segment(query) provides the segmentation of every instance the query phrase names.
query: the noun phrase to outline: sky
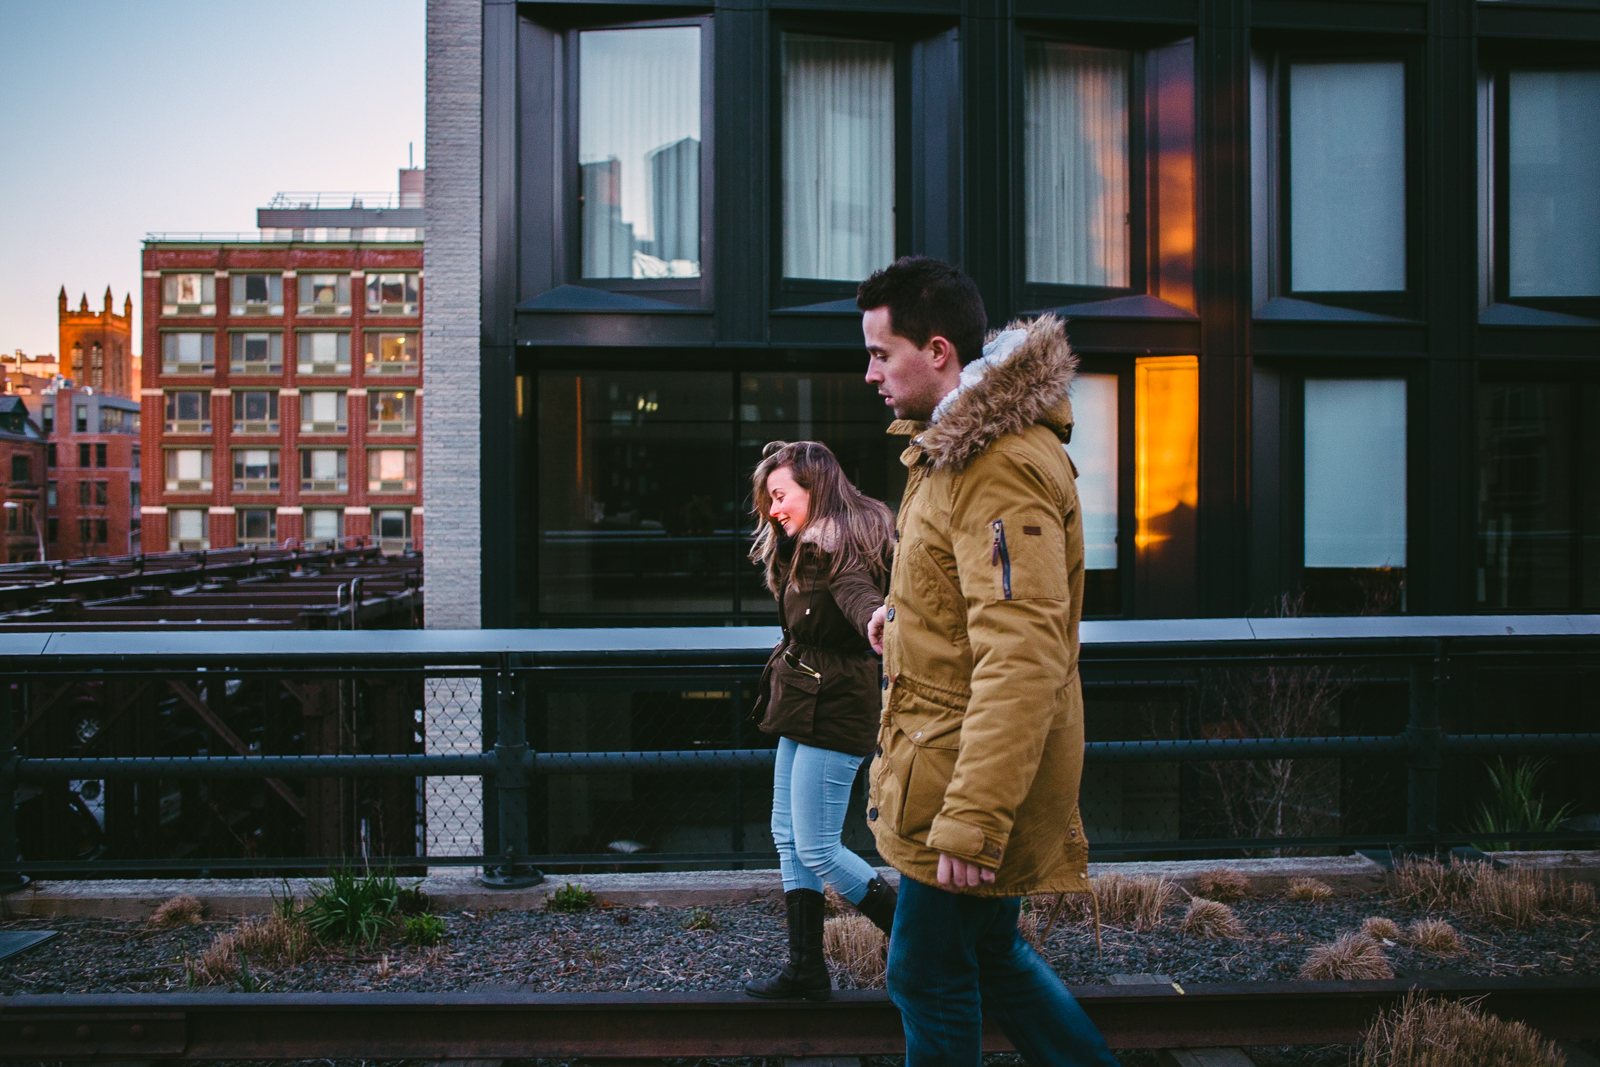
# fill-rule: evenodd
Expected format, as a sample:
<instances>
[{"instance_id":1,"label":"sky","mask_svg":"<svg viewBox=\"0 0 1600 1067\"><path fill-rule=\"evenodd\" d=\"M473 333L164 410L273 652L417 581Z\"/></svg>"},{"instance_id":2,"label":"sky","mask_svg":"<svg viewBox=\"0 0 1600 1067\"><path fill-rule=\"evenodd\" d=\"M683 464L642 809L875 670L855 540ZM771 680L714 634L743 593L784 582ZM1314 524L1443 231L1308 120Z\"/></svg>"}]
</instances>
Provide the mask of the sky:
<instances>
[{"instance_id":1,"label":"sky","mask_svg":"<svg viewBox=\"0 0 1600 1067\"><path fill-rule=\"evenodd\" d=\"M97 311L109 283L119 313L126 293L134 296L136 351L140 349L141 242L149 231L254 231L255 211L279 191L393 191L412 144L416 166L424 166L425 0L275 0L270 4L203 0L0 0L0 352L56 353L57 292L65 284L73 308L85 291Z\"/></svg>"}]
</instances>

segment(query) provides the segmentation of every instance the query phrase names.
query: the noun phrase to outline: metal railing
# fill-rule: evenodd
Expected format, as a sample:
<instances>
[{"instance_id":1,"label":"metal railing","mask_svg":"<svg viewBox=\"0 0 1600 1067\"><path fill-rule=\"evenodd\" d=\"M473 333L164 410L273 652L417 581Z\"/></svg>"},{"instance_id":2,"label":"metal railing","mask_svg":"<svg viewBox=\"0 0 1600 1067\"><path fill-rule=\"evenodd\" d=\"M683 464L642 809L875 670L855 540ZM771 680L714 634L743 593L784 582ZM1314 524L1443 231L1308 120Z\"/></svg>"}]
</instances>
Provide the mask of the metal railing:
<instances>
[{"instance_id":1,"label":"metal railing","mask_svg":"<svg viewBox=\"0 0 1600 1067\"><path fill-rule=\"evenodd\" d=\"M535 867L568 864L758 865L774 857L743 849L735 829L734 852L657 852L640 855L535 852L529 845L530 788L556 775L614 774L725 773L738 806L739 774L772 766L773 749L744 747L641 748L623 751L537 751L528 744L529 694L591 689L718 686L736 715L780 631L773 627L687 627L652 629L235 633L223 632L0 634L0 661L9 683L0 687L0 731L18 738L49 713L35 706L19 731L16 701L32 686L69 686L90 678L132 686L179 677L195 681L185 698L225 740L228 733L206 701L248 683L280 684L303 697L313 684L472 678L482 694L482 751L449 753L256 754L234 737L235 755L23 758L14 747L0 757L0 792L13 796L17 786L72 779L107 781L264 778L292 805L294 794L280 779L416 779L441 775L483 779L481 855L368 854L367 860L419 866L486 866L489 878L511 885L537 877ZM1441 699L1449 699L1451 672L1462 664L1490 662L1530 669L1600 663L1600 616L1473 616L1108 622L1084 623L1081 668L1087 689L1130 684L1182 685L1197 670L1334 665L1368 671L1372 681L1408 688L1409 708L1405 730L1387 735L1240 737L1090 742L1087 763L1169 763L1378 757L1404 762L1406 830L1387 834L1185 839L1101 844L1095 854L1211 852L1252 848L1438 848L1487 838L1518 843L1600 841L1597 831L1458 833L1444 829L1439 811L1439 773L1444 760L1462 756L1600 752L1600 732L1448 735L1441 727ZM112 860L4 862L17 855L15 808L0 804L0 874L190 868L272 870L318 868L339 860L331 856L199 858L161 857Z\"/></svg>"}]
</instances>

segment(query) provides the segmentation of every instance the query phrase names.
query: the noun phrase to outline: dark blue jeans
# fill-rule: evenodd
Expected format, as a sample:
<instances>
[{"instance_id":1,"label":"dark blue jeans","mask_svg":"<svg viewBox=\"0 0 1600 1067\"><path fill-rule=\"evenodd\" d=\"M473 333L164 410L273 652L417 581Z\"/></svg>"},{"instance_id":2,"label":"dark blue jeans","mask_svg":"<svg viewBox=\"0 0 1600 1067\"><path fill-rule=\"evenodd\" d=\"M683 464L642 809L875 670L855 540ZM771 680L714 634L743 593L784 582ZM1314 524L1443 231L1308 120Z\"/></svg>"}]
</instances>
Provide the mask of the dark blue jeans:
<instances>
[{"instance_id":1,"label":"dark blue jeans","mask_svg":"<svg viewBox=\"0 0 1600 1067\"><path fill-rule=\"evenodd\" d=\"M984 1011L997 1023L1031 1067L1118 1067L1102 1036L1052 969L1019 934L1016 927L1021 901L1016 898L982 898L954 894L902 877L888 958L888 989L902 1015L907 1047L906 1067L978 1067L981 1057L981 1031Z\"/></svg>"}]
</instances>

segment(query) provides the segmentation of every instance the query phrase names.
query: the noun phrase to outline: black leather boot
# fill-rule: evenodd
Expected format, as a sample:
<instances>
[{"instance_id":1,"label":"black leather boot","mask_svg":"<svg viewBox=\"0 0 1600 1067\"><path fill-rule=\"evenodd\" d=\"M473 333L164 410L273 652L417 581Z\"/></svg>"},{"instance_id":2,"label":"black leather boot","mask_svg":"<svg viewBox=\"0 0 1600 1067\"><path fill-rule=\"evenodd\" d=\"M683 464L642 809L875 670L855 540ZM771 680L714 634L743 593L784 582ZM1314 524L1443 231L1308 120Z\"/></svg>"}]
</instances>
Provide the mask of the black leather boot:
<instances>
[{"instance_id":1,"label":"black leather boot","mask_svg":"<svg viewBox=\"0 0 1600 1067\"><path fill-rule=\"evenodd\" d=\"M891 933L897 901L896 889L878 877L874 877L868 884L866 894L855 907L887 936Z\"/></svg>"},{"instance_id":2,"label":"black leather boot","mask_svg":"<svg viewBox=\"0 0 1600 1067\"><path fill-rule=\"evenodd\" d=\"M825 914L825 900L822 893L806 889L796 889L785 894L789 948L789 964L773 977L746 982L745 990L751 996L767 999L802 997L809 1000L822 1001L830 999L832 988L823 948L823 925Z\"/></svg>"}]
</instances>

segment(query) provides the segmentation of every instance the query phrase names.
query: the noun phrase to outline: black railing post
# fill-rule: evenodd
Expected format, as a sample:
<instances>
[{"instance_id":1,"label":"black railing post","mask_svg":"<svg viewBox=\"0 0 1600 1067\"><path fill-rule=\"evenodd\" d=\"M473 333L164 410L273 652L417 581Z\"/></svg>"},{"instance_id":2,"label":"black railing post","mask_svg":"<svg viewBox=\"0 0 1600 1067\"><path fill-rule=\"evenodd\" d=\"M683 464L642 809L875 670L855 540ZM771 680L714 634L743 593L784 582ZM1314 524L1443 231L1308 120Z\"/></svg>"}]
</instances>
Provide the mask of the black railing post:
<instances>
[{"instance_id":1,"label":"black railing post","mask_svg":"<svg viewBox=\"0 0 1600 1067\"><path fill-rule=\"evenodd\" d=\"M0 894L10 893L27 886L29 879L16 871L19 855L15 815L16 765L19 757L14 744L13 703L13 684L8 680L0 683Z\"/></svg>"},{"instance_id":2,"label":"black railing post","mask_svg":"<svg viewBox=\"0 0 1600 1067\"><path fill-rule=\"evenodd\" d=\"M495 776L500 851L504 861L498 866L485 866L480 882L490 888L522 888L536 885L543 881L542 873L528 863L528 790L525 695L522 680L512 672L508 657L502 656L500 669L496 675L496 741L494 750L497 760Z\"/></svg>"},{"instance_id":3,"label":"black railing post","mask_svg":"<svg viewBox=\"0 0 1600 1067\"><path fill-rule=\"evenodd\" d=\"M1444 660L1442 642L1436 642L1429 657L1414 659L1411 665L1409 719L1406 732L1408 746L1407 834L1438 837L1438 778L1441 761L1441 732L1439 716L1439 695L1443 680Z\"/></svg>"}]
</instances>

